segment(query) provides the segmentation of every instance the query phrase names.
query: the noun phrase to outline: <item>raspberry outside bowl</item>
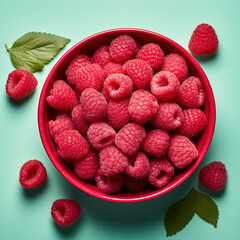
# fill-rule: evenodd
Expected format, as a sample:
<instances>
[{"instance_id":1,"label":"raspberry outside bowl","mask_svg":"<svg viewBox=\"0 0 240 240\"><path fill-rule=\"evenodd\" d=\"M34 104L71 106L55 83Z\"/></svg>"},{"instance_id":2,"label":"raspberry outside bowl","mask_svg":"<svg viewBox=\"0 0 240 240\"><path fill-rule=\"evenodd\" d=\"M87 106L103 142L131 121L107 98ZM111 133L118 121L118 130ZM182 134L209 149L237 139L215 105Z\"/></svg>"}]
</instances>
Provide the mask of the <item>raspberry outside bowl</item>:
<instances>
[{"instance_id":1,"label":"raspberry outside bowl","mask_svg":"<svg viewBox=\"0 0 240 240\"><path fill-rule=\"evenodd\" d=\"M38 108L38 122L41 139L47 154L54 165L57 169L68 181L81 190L95 197L109 201L122 202L134 202L148 200L162 195L172 190L185 181L197 168L203 159L208 149L212 139L214 131L216 114L215 107L215 102L211 86L205 73L199 64L192 55L181 46L172 40L160 34L146 30L140 29L126 28L124 29L114 29L101 32L86 38L75 45L66 52L59 60L52 69L47 78L41 92ZM205 91L205 102L203 110L207 118L207 123L204 131L197 139L195 143L199 153L198 158L183 170L179 171L167 185L161 189L149 188L137 193L122 191L113 195L108 195L101 192L93 183L85 182L77 177L74 173L59 157L56 150L56 146L53 139L51 138L48 127L48 122L54 114L53 110L48 104L46 100L55 80L66 79L65 75L65 71L69 63L77 54L82 53L91 55L100 45L110 43L112 39L123 34L127 34L133 37L134 39L142 44L153 42L160 45L166 54L173 53L177 53L181 55L186 59L188 66L189 74L198 77L201 81Z\"/></svg>"}]
</instances>

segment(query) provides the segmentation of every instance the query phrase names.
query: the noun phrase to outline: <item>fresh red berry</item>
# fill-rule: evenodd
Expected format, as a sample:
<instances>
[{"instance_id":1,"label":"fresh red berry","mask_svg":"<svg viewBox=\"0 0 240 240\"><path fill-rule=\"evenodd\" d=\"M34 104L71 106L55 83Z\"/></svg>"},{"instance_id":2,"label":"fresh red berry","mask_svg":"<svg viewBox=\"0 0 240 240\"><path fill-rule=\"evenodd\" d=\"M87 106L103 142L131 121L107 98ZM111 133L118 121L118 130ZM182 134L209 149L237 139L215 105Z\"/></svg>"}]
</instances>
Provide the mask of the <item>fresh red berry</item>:
<instances>
[{"instance_id":1,"label":"fresh red berry","mask_svg":"<svg viewBox=\"0 0 240 240\"><path fill-rule=\"evenodd\" d=\"M139 124L144 124L150 120L156 113L158 109L158 102L156 98L149 92L145 90L141 89L140 89L132 93L129 104L129 109L128 107L130 117L133 121Z\"/></svg>"},{"instance_id":2,"label":"fresh red berry","mask_svg":"<svg viewBox=\"0 0 240 240\"><path fill-rule=\"evenodd\" d=\"M53 204L51 208L51 214L55 222L59 225L65 227L69 226L75 222L79 217L81 213L81 209L79 205L76 201L69 199L57 199Z\"/></svg>"},{"instance_id":3,"label":"fresh red berry","mask_svg":"<svg viewBox=\"0 0 240 240\"><path fill-rule=\"evenodd\" d=\"M129 176L128 174L123 174L123 178L124 184L128 190L130 190L132 192L139 192L143 190L146 186L148 183L148 177L142 178L141 179Z\"/></svg>"},{"instance_id":4,"label":"fresh red berry","mask_svg":"<svg viewBox=\"0 0 240 240\"><path fill-rule=\"evenodd\" d=\"M80 99L82 111L82 115L85 120L89 122L93 122L98 121L103 117L107 109L107 102L104 96L99 92L92 88L88 88L83 91Z\"/></svg>"},{"instance_id":5,"label":"fresh red berry","mask_svg":"<svg viewBox=\"0 0 240 240\"><path fill-rule=\"evenodd\" d=\"M121 64L130 59L134 57L136 47L136 43L134 39L130 36L126 35L120 35L111 42L110 47L110 53L112 58L114 62L121 63Z\"/></svg>"},{"instance_id":6,"label":"fresh red berry","mask_svg":"<svg viewBox=\"0 0 240 240\"><path fill-rule=\"evenodd\" d=\"M158 70L161 66L163 62L164 56L164 54L160 46L156 44L152 43L148 43L148 44L142 46L142 47L138 53L137 55L137 59L140 59L145 61L152 67L153 71L154 71Z\"/></svg>"},{"instance_id":7,"label":"fresh red berry","mask_svg":"<svg viewBox=\"0 0 240 240\"><path fill-rule=\"evenodd\" d=\"M126 156L123 154L121 150L116 147L114 145L106 147L100 151L100 167L102 171L105 176L112 176L120 173L124 171L125 171L126 168L128 164L128 160Z\"/></svg>"},{"instance_id":8,"label":"fresh red berry","mask_svg":"<svg viewBox=\"0 0 240 240\"><path fill-rule=\"evenodd\" d=\"M155 130L151 130L147 135L142 145L142 151L151 156L156 157L163 157L166 152L168 147L170 136L168 132L164 130L160 129L153 129Z\"/></svg>"},{"instance_id":9,"label":"fresh red berry","mask_svg":"<svg viewBox=\"0 0 240 240\"><path fill-rule=\"evenodd\" d=\"M76 96L76 95L72 89L67 83L62 80L58 80L54 82L53 87L50 92L49 96L47 97L47 101L50 106L58 110L63 111L71 110L78 104L78 100Z\"/></svg>"},{"instance_id":10,"label":"fresh red berry","mask_svg":"<svg viewBox=\"0 0 240 240\"><path fill-rule=\"evenodd\" d=\"M111 62L110 62L104 66L103 69L105 77L106 79L109 75L119 73L123 73L122 69L122 65L117 63Z\"/></svg>"},{"instance_id":11,"label":"fresh red berry","mask_svg":"<svg viewBox=\"0 0 240 240\"><path fill-rule=\"evenodd\" d=\"M177 129L177 133L181 135L184 135L190 138L196 135L201 132L204 128L206 124L206 117L204 113L199 109L187 109L183 110L183 120L181 126Z\"/></svg>"},{"instance_id":12,"label":"fresh red berry","mask_svg":"<svg viewBox=\"0 0 240 240\"><path fill-rule=\"evenodd\" d=\"M212 191L220 191L224 189L226 185L227 177L227 172L224 164L223 163L218 161L214 161L209 164L206 165L200 170L199 175L199 182L204 186L207 188Z\"/></svg>"},{"instance_id":13,"label":"fresh red berry","mask_svg":"<svg viewBox=\"0 0 240 240\"><path fill-rule=\"evenodd\" d=\"M34 91L37 86L38 82L37 80L32 73L27 71L28 70L20 69L16 69L9 74L8 77L6 84L6 92L9 97L16 99L20 99L25 97L29 95Z\"/></svg>"},{"instance_id":14,"label":"fresh red berry","mask_svg":"<svg viewBox=\"0 0 240 240\"><path fill-rule=\"evenodd\" d=\"M152 94L159 100L162 101L171 101L175 99L177 95L180 83L179 82L177 78L173 73L166 71L161 71L156 74L153 77L150 83L150 86Z\"/></svg>"},{"instance_id":15,"label":"fresh red berry","mask_svg":"<svg viewBox=\"0 0 240 240\"><path fill-rule=\"evenodd\" d=\"M159 106L158 110L156 114L152 119L151 121L152 125L156 128L170 130L176 129L176 128L180 127L183 120L183 115L182 110L180 106L174 103L160 103Z\"/></svg>"},{"instance_id":16,"label":"fresh red berry","mask_svg":"<svg viewBox=\"0 0 240 240\"><path fill-rule=\"evenodd\" d=\"M109 52L109 46L107 45L103 45L99 47L94 53L91 59L92 61L92 63L96 63L100 65L102 68L112 60L111 56Z\"/></svg>"},{"instance_id":17,"label":"fresh red berry","mask_svg":"<svg viewBox=\"0 0 240 240\"><path fill-rule=\"evenodd\" d=\"M20 170L19 180L21 185L25 188L34 188L40 185L45 181L47 177L47 173L45 168L43 164L40 161L36 160L30 160L23 164L23 165Z\"/></svg>"},{"instance_id":18,"label":"fresh red berry","mask_svg":"<svg viewBox=\"0 0 240 240\"><path fill-rule=\"evenodd\" d=\"M121 129L117 134L115 138L115 144L118 148L122 150L122 152L130 156L134 154L138 151L146 136L146 133L144 127L138 124L134 123L129 123Z\"/></svg>"},{"instance_id":19,"label":"fresh red berry","mask_svg":"<svg viewBox=\"0 0 240 240\"><path fill-rule=\"evenodd\" d=\"M165 56L162 67L163 72L164 71L168 71L174 73L174 74L178 79L181 84L186 78L188 73L188 69L186 61L181 55L173 53L169 54L170 55Z\"/></svg>"},{"instance_id":20,"label":"fresh red berry","mask_svg":"<svg viewBox=\"0 0 240 240\"><path fill-rule=\"evenodd\" d=\"M205 98L205 93L203 87L199 78L193 76L191 77L190 77L183 82L179 88L178 94L177 97L177 102L182 106L186 108L198 108L203 105Z\"/></svg>"},{"instance_id":21,"label":"fresh red berry","mask_svg":"<svg viewBox=\"0 0 240 240\"><path fill-rule=\"evenodd\" d=\"M207 24L199 24L193 32L188 45L189 49L193 54L198 55L209 55L217 52L218 46L218 38L215 31L213 27Z\"/></svg>"},{"instance_id":22,"label":"fresh red berry","mask_svg":"<svg viewBox=\"0 0 240 240\"><path fill-rule=\"evenodd\" d=\"M190 140L190 139L184 136L180 135L173 135L170 140L168 154L169 157L174 166L181 169L188 165L195 159L198 157L198 151L195 146Z\"/></svg>"}]
</instances>

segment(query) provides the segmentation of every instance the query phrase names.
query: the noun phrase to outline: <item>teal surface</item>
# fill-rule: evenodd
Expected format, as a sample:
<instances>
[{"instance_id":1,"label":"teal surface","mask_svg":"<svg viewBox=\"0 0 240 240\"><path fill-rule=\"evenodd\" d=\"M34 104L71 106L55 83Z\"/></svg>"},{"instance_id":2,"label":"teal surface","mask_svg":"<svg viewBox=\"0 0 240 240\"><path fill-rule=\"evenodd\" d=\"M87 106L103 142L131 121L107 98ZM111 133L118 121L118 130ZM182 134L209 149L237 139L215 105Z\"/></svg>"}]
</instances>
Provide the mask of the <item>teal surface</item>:
<instances>
[{"instance_id":1,"label":"teal surface","mask_svg":"<svg viewBox=\"0 0 240 240\"><path fill-rule=\"evenodd\" d=\"M140 240L147 239L155 240L164 239L192 239L196 240L209 239L240 239L239 223L240 219L240 206L239 201L240 195L239 122L240 115L239 104L239 96L240 82L239 78L240 0L224 1L162 1L156 0L140 1L82 1L72 0L68 1L58 0L26 1L1 0L0 5L0 121L0 147L1 151L0 180L0 240L7 240L16 239L20 240L65 239L71 240L76 239L101 239L105 240L136 239ZM202 58L198 60L207 75L212 86L216 101L217 117L215 132L210 148L204 160L198 169L187 181L177 188L164 196L144 202L126 204L114 203L97 199L82 192L70 184L53 166L45 152L39 135L37 121L37 111L38 101L42 86L50 70L63 53L77 42L90 35L103 30L120 27L134 27L148 29L162 34L174 40L187 49L188 42L192 32L197 25L204 22L214 26L219 38L219 50L216 56L209 58ZM14 69L4 45L6 42L10 47L16 39L29 31L42 31L67 37L72 40L42 71L35 74L40 84L32 96L21 102L15 102L8 98L5 91L5 85L8 74ZM215 201L219 208L219 220L217 229L195 216L185 229L172 237L166 237L163 221L165 212L170 204L182 198L194 184L201 191L206 192L198 183L198 173L201 166L216 160L225 162L228 172L228 180L226 190L219 194L212 194L207 192ZM60 198L71 198L79 202L82 208L82 214L78 222L70 228L62 229L53 222L50 213L52 202ZM21 187L18 180L19 170L23 163L30 159L40 159L46 167L48 172L48 180L40 189L32 190L26 190Z\"/></svg>"}]
</instances>

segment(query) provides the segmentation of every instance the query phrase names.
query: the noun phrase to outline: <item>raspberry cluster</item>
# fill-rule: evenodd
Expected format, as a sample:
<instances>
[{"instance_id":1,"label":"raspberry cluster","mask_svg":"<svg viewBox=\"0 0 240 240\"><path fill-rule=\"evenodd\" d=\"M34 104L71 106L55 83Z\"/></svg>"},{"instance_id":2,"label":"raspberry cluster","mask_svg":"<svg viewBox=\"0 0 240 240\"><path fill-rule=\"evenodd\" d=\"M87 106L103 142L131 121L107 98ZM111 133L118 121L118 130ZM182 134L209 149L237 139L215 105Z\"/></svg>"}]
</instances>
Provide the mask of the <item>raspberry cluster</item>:
<instances>
[{"instance_id":1,"label":"raspberry cluster","mask_svg":"<svg viewBox=\"0 0 240 240\"><path fill-rule=\"evenodd\" d=\"M205 94L201 81L195 76L190 76L187 63L183 57L176 53L165 54L164 48L155 43L149 43L142 45L129 35L120 35L107 44L97 47L91 56L80 54L74 57L66 70L66 78L55 81L47 99L49 106L56 110L54 117L49 122L49 132L56 144L57 152L59 156L75 173L77 177L83 180L93 179L98 189L107 194L114 194L124 186L132 192L140 191L150 184L158 188L166 186L173 177L177 169L183 169L194 161L198 156L198 151L192 140L204 130L206 123L206 116L201 109L204 104Z\"/></svg>"}]
</instances>

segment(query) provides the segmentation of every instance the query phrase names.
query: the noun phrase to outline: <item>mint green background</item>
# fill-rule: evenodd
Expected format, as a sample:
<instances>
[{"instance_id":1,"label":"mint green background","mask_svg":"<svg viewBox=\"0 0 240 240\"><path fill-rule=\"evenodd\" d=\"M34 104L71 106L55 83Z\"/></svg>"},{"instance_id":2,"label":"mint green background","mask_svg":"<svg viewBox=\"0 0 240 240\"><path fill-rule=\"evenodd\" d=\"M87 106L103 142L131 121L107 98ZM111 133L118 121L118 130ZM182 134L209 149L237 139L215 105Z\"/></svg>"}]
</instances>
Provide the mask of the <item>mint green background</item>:
<instances>
[{"instance_id":1,"label":"mint green background","mask_svg":"<svg viewBox=\"0 0 240 240\"><path fill-rule=\"evenodd\" d=\"M26 0L0 0L0 122L0 150L1 154L0 163L0 240L59 239L97 239L112 240L125 239L152 240L167 239L163 223L164 215L169 205L183 197L193 185L213 198L219 207L219 220L217 229L195 216L185 229L169 239L238 239L240 235L239 229L240 215L240 193L239 124L240 113L239 108L239 97L240 81L239 77L240 9L240 4L239 0L221 1L162 1L158 0L138 1L110 1L44 0L40 1ZM204 22L210 24L215 28L219 38L219 51L215 57L198 59L207 75L212 86L216 101L217 117L215 132L212 143L204 160L195 173L183 184L176 189L164 196L144 202L127 204L114 203L103 201L87 195L74 187L62 177L49 160L42 145L39 135L37 121L37 105L42 86L50 70L63 53L77 42L90 35L103 30L119 27L136 27L155 31L171 38L187 49L188 42L192 32L197 25ZM35 74L40 83L33 95L22 102L15 102L8 98L5 91L5 85L8 74L14 69L4 46L6 42L10 47L16 39L30 31L43 31L67 37L73 40L40 72ZM200 167L214 160L225 162L228 172L228 180L226 190L219 194L214 194L207 192L198 184L198 174ZM52 202L60 198L72 198L79 202L82 208L82 214L78 222L70 228L64 229L56 226L51 217L50 210ZM32 190L26 190L21 187L18 181L19 170L23 163L30 159L40 159L46 167L48 172L48 180L40 189Z\"/></svg>"}]
</instances>

